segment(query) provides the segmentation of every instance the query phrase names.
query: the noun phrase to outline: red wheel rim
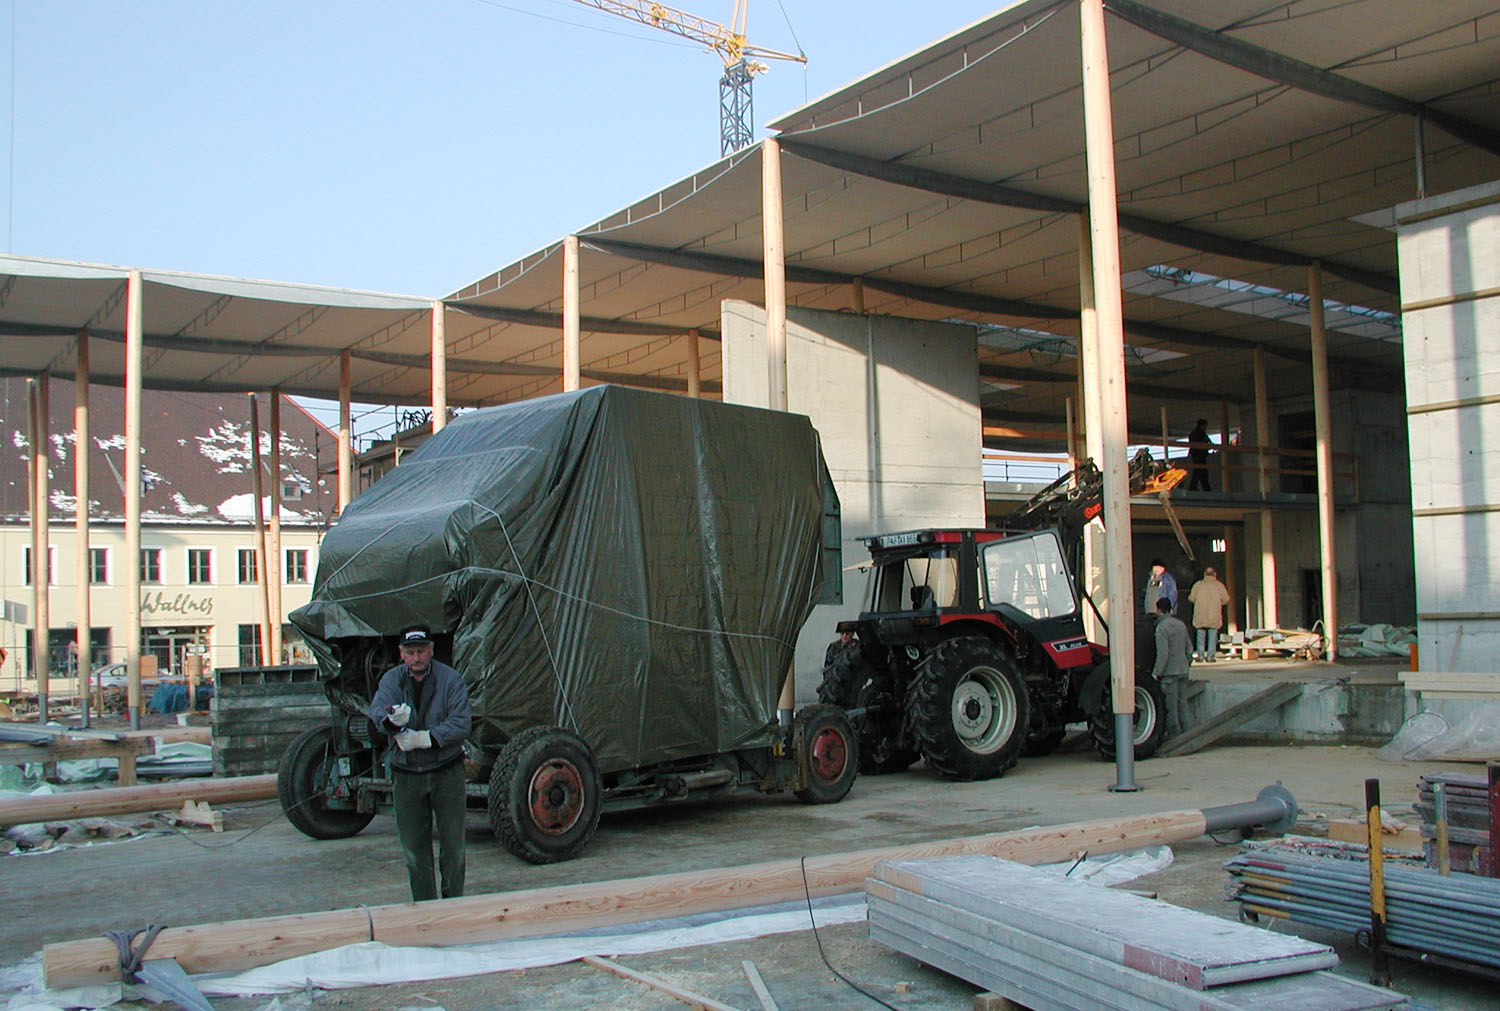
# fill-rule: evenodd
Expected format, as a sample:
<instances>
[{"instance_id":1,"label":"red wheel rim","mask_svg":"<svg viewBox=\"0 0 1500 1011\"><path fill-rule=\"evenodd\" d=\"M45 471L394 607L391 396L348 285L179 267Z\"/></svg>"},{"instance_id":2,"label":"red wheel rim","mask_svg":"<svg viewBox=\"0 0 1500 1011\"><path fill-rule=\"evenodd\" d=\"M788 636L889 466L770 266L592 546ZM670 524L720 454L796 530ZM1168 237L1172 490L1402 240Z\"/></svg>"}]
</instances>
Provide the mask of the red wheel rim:
<instances>
[{"instance_id":1,"label":"red wheel rim","mask_svg":"<svg viewBox=\"0 0 1500 1011\"><path fill-rule=\"evenodd\" d=\"M846 767L848 754L847 745L843 734L835 728L827 727L819 731L813 738L809 751L811 772L817 780L823 783L835 783L840 779Z\"/></svg>"},{"instance_id":2,"label":"red wheel rim","mask_svg":"<svg viewBox=\"0 0 1500 1011\"><path fill-rule=\"evenodd\" d=\"M583 778L575 765L562 759L551 759L542 764L532 776L529 789L529 809L532 822L539 830L550 835L563 834L572 828L582 816L585 802Z\"/></svg>"}]
</instances>

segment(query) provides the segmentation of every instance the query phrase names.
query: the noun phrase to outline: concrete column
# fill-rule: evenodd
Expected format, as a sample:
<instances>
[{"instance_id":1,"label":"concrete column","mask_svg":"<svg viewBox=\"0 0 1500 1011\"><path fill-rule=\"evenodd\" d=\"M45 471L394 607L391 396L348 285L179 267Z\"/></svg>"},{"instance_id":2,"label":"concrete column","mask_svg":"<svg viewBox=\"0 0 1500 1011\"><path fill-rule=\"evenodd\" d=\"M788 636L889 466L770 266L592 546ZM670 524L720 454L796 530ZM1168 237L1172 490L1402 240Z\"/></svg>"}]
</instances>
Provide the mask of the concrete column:
<instances>
[{"instance_id":1,"label":"concrete column","mask_svg":"<svg viewBox=\"0 0 1500 1011\"><path fill-rule=\"evenodd\" d=\"M563 337L562 354L563 366L562 387L564 392L577 391L580 383L580 332L579 241L577 235L568 235L563 242Z\"/></svg>"},{"instance_id":2,"label":"concrete column","mask_svg":"<svg viewBox=\"0 0 1500 1011\"><path fill-rule=\"evenodd\" d=\"M44 372L28 382L29 438L31 454L31 574L33 594L33 636L31 656L33 677L35 678L40 722L45 723L48 718L50 658L50 572L49 472L48 375Z\"/></svg>"},{"instance_id":3,"label":"concrete column","mask_svg":"<svg viewBox=\"0 0 1500 1011\"><path fill-rule=\"evenodd\" d=\"M446 425L447 419L445 312L444 302L435 299L432 304L431 331L431 388L432 416L431 430L434 435Z\"/></svg>"},{"instance_id":4,"label":"concrete column","mask_svg":"<svg viewBox=\"0 0 1500 1011\"><path fill-rule=\"evenodd\" d=\"M1123 317L1110 86L1103 0L1080 0L1085 132L1095 303L1099 331L1097 360L1085 363L1086 375L1093 374L1101 404L1106 567L1106 596L1114 603L1110 650L1115 719L1117 780L1112 790L1136 791L1133 768L1134 656L1132 547L1127 451L1128 431L1124 360Z\"/></svg>"},{"instance_id":5,"label":"concrete column","mask_svg":"<svg viewBox=\"0 0 1500 1011\"><path fill-rule=\"evenodd\" d=\"M851 282L851 307L854 312L862 315L866 313L865 292L862 278L855 277Z\"/></svg>"},{"instance_id":6,"label":"concrete column","mask_svg":"<svg viewBox=\"0 0 1500 1011\"><path fill-rule=\"evenodd\" d=\"M140 678L141 622L140 539L141 485L141 408L143 349L143 282L141 272L133 269L128 274L125 353L124 458L125 555L125 658L127 673L127 708L131 729L140 729L142 701Z\"/></svg>"},{"instance_id":7,"label":"concrete column","mask_svg":"<svg viewBox=\"0 0 1500 1011\"><path fill-rule=\"evenodd\" d=\"M269 409L269 439L270 514L267 530L267 548L266 585L268 590L270 623L269 651L273 665L282 663L282 628L283 618L282 593L284 582L284 570L281 539L281 430L280 415L281 397L278 389L272 389L268 395Z\"/></svg>"},{"instance_id":8,"label":"concrete column","mask_svg":"<svg viewBox=\"0 0 1500 1011\"><path fill-rule=\"evenodd\" d=\"M1272 444L1270 429L1265 353L1263 348L1257 347L1254 352L1253 364L1254 374L1258 477L1260 493L1264 502L1271 492L1270 457L1269 450ZM1276 566L1273 513L1268 507L1259 510L1260 552L1262 588L1262 607L1261 620L1263 627L1274 628L1278 625L1277 605Z\"/></svg>"},{"instance_id":9,"label":"concrete column","mask_svg":"<svg viewBox=\"0 0 1500 1011\"><path fill-rule=\"evenodd\" d=\"M1337 654L1337 577L1334 542L1334 511L1332 473L1331 411L1327 346L1321 279L1321 266L1315 262L1309 269L1309 301L1314 398L1317 474L1325 652L1326 660L1335 661Z\"/></svg>"},{"instance_id":10,"label":"concrete column","mask_svg":"<svg viewBox=\"0 0 1500 1011\"><path fill-rule=\"evenodd\" d=\"M694 328L689 330L687 337L688 363L688 396L695 399L701 398L701 369L700 336L698 330Z\"/></svg>"},{"instance_id":11,"label":"concrete column","mask_svg":"<svg viewBox=\"0 0 1500 1011\"><path fill-rule=\"evenodd\" d=\"M763 201L762 213L764 286L769 392L768 406L773 410L788 411L785 256L780 149L778 141L768 138L762 141Z\"/></svg>"},{"instance_id":12,"label":"concrete column","mask_svg":"<svg viewBox=\"0 0 1500 1011\"><path fill-rule=\"evenodd\" d=\"M271 665L270 654L272 614L270 602L268 566L261 467L260 430L258 400L255 394L249 394L250 428L249 434L252 478L253 516L257 563L257 595L260 606L260 623L261 629L259 655L261 665Z\"/></svg>"},{"instance_id":13,"label":"concrete column","mask_svg":"<svg viewBox=\"0 0 1500 1011\"><path fill-rule=\"evenodd\" d=\"M91 584L89 478L89 381L90 377L89 338L86 331L81 331L76 338L74 471L76 560L77 666L79 677L79 694L85 726L87 724L91 698Z\"/></svg>"},{"instance_id":14,"label":"concrete column","mask_svg":"<svg viewBox=\"0 0 1500 1011\"><path fill-rule=\"evenodd\" d=\"M338 449L338 505L340 514L347 508L353 497L352 429L351 418L351 353L346 350L340 353Z\"/></svg>"}]
</instances>

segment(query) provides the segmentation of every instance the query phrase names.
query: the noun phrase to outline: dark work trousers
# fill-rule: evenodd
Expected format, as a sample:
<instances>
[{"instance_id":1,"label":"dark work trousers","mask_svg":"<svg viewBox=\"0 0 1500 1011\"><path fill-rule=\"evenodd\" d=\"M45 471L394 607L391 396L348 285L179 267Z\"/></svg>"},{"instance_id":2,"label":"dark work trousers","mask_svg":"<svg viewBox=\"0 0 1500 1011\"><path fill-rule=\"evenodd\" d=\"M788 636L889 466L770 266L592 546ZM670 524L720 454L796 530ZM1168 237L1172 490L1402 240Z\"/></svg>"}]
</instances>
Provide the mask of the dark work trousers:
<instances>
[{"instance_id":1,"label":"dark work trousers","mask_svg":"<svg viewBox=\"0 0 1500 1011\"><path fill-rule=\"evenodd\" d=\"M441 896L445 898L462 896L464 888L466 861L465 825L466 813L464 762L457 761L438 771L427 773L412 773L393 768L395 810L398 833L408 872L412 901L420 901L438 898L434 878L433 839L435 822L440 858Z\"/></svg>"}]
</instances>

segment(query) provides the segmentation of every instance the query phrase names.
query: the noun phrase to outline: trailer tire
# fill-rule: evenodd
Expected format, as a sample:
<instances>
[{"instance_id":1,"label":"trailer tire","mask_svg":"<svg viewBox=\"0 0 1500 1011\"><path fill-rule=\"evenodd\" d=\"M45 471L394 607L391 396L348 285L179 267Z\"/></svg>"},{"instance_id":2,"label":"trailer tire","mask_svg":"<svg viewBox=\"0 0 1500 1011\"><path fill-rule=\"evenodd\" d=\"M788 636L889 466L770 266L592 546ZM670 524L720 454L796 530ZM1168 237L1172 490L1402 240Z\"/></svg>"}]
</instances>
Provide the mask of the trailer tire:
<instances>
[{"instance_id":1,"label":"trailer tire","mask_svg":"<svg viewBox=\"0 0 1500 1011\"><path fill-rule=\"evenodd\" d=\"M1137 760L1149 759L1156 754L1164 738L1166 706L1164 693L1158 681L1148 673L1137 672L1135 689L1134 756ZM1099 704L1091 714L1090 727L1096 750L1105 761L1113 761L1116 757L1112 692L1107 684Z\"/></svg>"},{"instance_id":2,"label":"trailer tire","mask_svg":"<svg viewBox=\"0 0 1500 1011\"><path fill-rule=\"evenodd\" d=\"M332 839L352 837L362 831L374 817L374 813L328 808L322 802L327 789L331 768L337 757L332 748L332 727L314 727L296 736L281 756L277 774L277 795L288 821L307 836L316 839Z\"/></svg>"},{"instance_id":3,"label":"trailer tire","mask_svg":"<svg viewBox=\"0 0 1500 1011\"><path fill-rule=\"evenodd\" d=\"M946 640L928 652L919 665L909 701L917 746L927 762L943 779L978 780L996 778L1014 765L1029 733L1030 701L1026 687L1012 657L1000 646L981 636L965 636Z\"/></svg>"},{"instance_id":4,"label":"trailer tire","mask_svg":"<svg viewBox=\"0 0 1500 1011\"><path fill-rule=\"evenodd\" d=\"M859 743L848 718L840 707L826 704L812 704L797 712L793 720L792 737L792 753L797 769L800 786L793 792L803 802L821 804L838 802L846 796L858 774Z\"/></svg>"},{"instance_id":5,"label":"trailer tire","mask_svg":"<svg viewBox=\"0 0 1500 1011\"><path fill-rule=\"evenodd\" d=\"M876 672L856 646L841 652L824 668L823 679L817 693L820 702L847 710L875 708L850 720L859 744L859 774L874 775L905 771L920 755L901 740L903 717L902 706L892 678L887 674Z\"/></svg>"},{"instance_id":6,"label":"trailer tire","mask_svg":"<svg viewBox=\"0 0 1500 1011\"><path fill-rule=\"evenodd\" d=\"M535 865L569 860L578 855L595 833L602 809L602 780L592 751L578 735L559 727L538 727L522 732L505 745L492 769L487 796L487 813L493 831L505 847L516 856Z\"/></svg>"}]
</instances>

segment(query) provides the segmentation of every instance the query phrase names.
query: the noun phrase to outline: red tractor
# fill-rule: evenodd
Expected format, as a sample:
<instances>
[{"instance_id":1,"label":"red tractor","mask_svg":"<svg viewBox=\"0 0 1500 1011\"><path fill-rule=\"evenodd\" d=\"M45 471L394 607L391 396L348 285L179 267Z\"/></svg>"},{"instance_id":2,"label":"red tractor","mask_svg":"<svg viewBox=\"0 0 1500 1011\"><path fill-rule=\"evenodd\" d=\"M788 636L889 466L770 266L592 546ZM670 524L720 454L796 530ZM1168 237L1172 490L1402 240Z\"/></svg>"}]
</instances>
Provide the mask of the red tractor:
<instances>
[{"instance_id":1,"label":"red tractor","mask_svg":"<svg viewBox=\"0 0 1500 1011\"><path fill-rule=\"evenodd\" d=\"M917 530L865 538L873 566L859 619L840 623L837 630L856 632L859 640L835 655L825 669L818 698L847 710L859 738L860 772L881 773L903 770L921 757L944 778L973 780L999 777L1023 755L1045 755L1060 745L1069 723L1088 721L1100 754L1114 758L1114 728L1106 648L1088 642L1081 607L1090 600L1075 575L1083 525L1099 511L1101 482L1095 465L1086 462L1007 517L1008 527L1048 524L1041 530ZM1147 627L1137 634L1135 757L1154 755L1163 735L1164 698L1150 673L1155 643ZM1166 493L1186 474L1140 455L1131 465L1131 491Z\"/></svg>"}]
</instances>

